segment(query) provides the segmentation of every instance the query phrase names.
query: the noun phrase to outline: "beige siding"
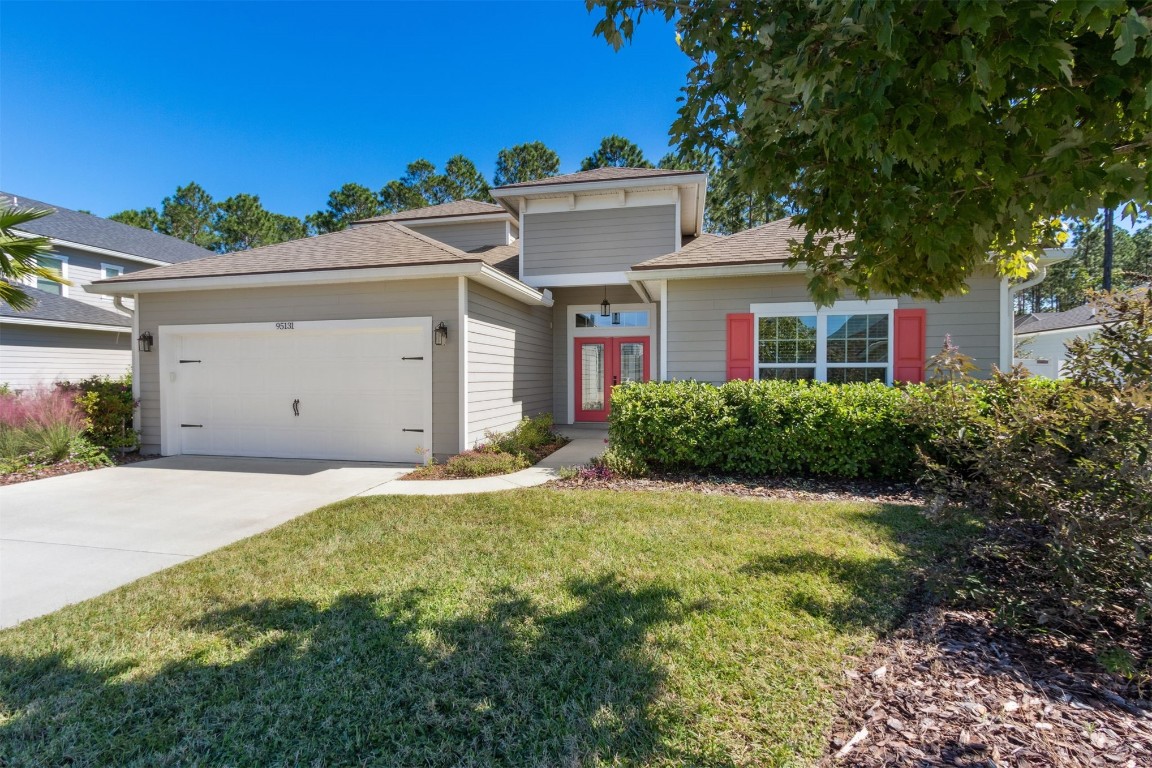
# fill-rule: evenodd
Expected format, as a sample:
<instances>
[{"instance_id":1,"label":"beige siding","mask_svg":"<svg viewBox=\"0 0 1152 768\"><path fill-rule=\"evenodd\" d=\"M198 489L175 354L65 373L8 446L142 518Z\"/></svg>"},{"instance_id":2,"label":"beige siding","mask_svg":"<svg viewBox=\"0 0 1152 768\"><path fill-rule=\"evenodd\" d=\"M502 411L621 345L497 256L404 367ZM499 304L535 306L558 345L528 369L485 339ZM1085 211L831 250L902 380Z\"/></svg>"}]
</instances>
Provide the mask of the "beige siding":
<instances>
[{"instance_id":1,"label":"beige siding","mask_svg":"<svg viewBox=\"0 0 1152 768\"><path fill-rule=\"evenodd\" d=\"M145 294L140 297L140 329L157 335L157 329L164 325L416 317L431 317L433 326L442 321L454 328L458 317L458 291L456 278L445 279L355 283L334 285ZM439 456L454 454L459 450L459 351L457 334L450 333L448 343L433 347L432 377L433 415L432 451ZM140 354L141 425L145 450L159 452L161 431L158 354Z\"/></svg>"},{"instance_id":2,"label":"beige siding","mask_svg":"<svg viewBox=\"0 0 1152 768\"><path fill-rule=\"evenodd\" d=\"M501 432L511 429L524 417L548 412L552 404L552 381L551 310L544 307L530 307L478 284L470 283L468 297L468 334L467 357L468 381L468 414L467 441L469 445L483 438L486 430Z\"/></svg>"},{"instance_id":3,"label":"beige siding","mask_svg":"<svg viewBox=\"0 0 1152 768\"><path fill-rule=\"evenodd\" d=\"M623 271L646 259L673 252L676 247L676 206L663 205L523 215L524 276Z\"/></svg>"},{"instance_id":4,"label":"beige siding","mask_svg":"<svg viewBox=\"0 0 1152 768\"><path fill-rule=\"evenodd\" d=\"M0 323L0 384L7 384L17 391L62 380L77 380L96 375L120 377L131 369L131 334L128 329L121 333Z\"/></svg>"},{"instance_id":5,"label":"beige siding","mask_svg":"<svg viewBox=\"0 0 1152 768\"><path fill-rule=\"evenodd\" d=\"M570 308L574 305L599 305L605 296L604 287L553 288L554 305L552 310L553 338L553 380L554 384L552 412L557 424L568 424L568 406L571 388L569 377L569 360L573 353L568 337ZM629 286L608 286L607 297L612 304L634 304L643 303L643 299ZM653 378L657 378L659 369L659 340L658 335L659 305L654 303L652 311L651 372Z\"/></svg>"},{"instance_id":6,"label":"beige siding","mask_svg":"<svg viewBox=\"0 0 1152 768\"><path fill-rule=\"evenodd\" d=\"M506 223L502 222L467 222L447 224L406 224L410 229L464 251L468 251L485 246L507 244Z\"/></svg>"},{"instance_id":7,"label":"beige siding","mask_svg":"<svg viewBox=\"0 0 1152 768\"><path fill-rule=\"evenodd\" d=\"M748 312L751 304L773 302L810 302L804 274L774 276L668 281L668 377L672 379L696 379L719 384L724 381L726 373L726 314ZM964 353L972 356L985 374L995 364L999 364L1000 282L995 276L970 279L970 293L961 297L949 297L940 302L899 299L900 308L923 308L927 310L927 352L930 357L942 346L945 334L949 334Z\"/></svg>"}]
</instances>

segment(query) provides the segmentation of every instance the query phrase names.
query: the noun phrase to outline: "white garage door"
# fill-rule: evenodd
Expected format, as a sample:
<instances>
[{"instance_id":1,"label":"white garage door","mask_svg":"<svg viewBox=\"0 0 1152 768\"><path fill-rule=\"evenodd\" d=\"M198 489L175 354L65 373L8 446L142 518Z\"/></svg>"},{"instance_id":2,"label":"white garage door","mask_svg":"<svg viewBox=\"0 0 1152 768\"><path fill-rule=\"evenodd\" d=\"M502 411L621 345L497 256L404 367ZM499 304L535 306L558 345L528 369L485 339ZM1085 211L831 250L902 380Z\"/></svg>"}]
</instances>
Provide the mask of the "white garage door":
<instances>
[{"instance_id":1,"label":"white garage door","mask_svg":"<svg viewBox=\"0 0 1152 768\"><path fill-rule=\"evenodd\" d=\"M165 453L400 462L419 462L431 439L431 323L428 317L380 320L266 323L219 326L186 326L161 328L161 345L168 376L161 382Z\"/></svg>"}]
</instances>

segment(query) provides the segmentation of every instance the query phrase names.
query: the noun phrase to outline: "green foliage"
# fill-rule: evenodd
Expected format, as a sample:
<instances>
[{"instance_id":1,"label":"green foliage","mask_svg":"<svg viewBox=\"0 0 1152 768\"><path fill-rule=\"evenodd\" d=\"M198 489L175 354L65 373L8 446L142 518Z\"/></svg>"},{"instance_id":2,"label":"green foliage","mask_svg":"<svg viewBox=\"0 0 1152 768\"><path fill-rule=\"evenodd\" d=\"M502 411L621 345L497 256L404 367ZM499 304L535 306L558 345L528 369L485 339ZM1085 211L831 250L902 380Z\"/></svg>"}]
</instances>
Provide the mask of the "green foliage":
<instances>
[{"instance_id":1,"label":"green foliage","mask_svg":"<svg viewBox=\"0 0 1152 768\"><path fill-rule=\"evenodd\" d=\"M50 215L53 211L22 208L0 203L0 300L16 310L30 309L36 302L17 285L30 276L68 285L72 284L53 271L38 265L37 258L51 250L50 238L44 237L26 237L16 234L22 224Z\"/></svg>"},{"instance_id":2,"label":"green foliage","mask_svg":"<svg viewBox=\"0 0 1152 768\"><path fill-rule=\"evenodd\" d=\"M877 383L837 385L819 383L776 381L731 381L719 387L697 382L680 381L622 385L614 389L610 431L612 450L624 460L638 460L663 470L715 471L744 475L816 475L852 478L859 477L908 478L915 458L913 438L904 421L905 396L900 390Z\"/></svg>"},{"instance_id":3,"label":"green foliage","mask_svg":"<svg viewBox=\"0 0 1152 768\"><path fill-rule=\"evenodd\" d=\"M381 214L380 202L368 187L353 183L349 183L329 193L326 209L317 212L306 217L306 223L314 231L321 234L341 230L353 221L370 218Z\"/></svg>"},{"instance_id":4,"label":"green foliage","mask_svg":"<svg viewBox=\"0 0 1152 768\"><path fill-rule=\"evenodd\" d=\"M514 473L531 466L530 461L522 455L499 452L475 450L462 453L451 457L442 465L437 466L435 476L445 478L470 478ZM421 473L417 471L410 476L417 476Z\"/></svg>"},{"instance_id":5,"label":"green foliage","mask_svg":"<svg viewBox=\"0 0 1152 768\"><path fill-rule=\"evenodd\" d=\"M1152 201L1152 177L1146 165L1152 143L1152 9L1145 0L1004 0L1000 2L904 2L900 0L737 0L722 4L700 0L586 0L604 11L594 31L617 48L633 35L637 19L649 11L676 21L681 47L692 62L672 135L683 150L735 148L732 159L746 188L791 201L807 234L794 253L813 271L809 287L818 302L832 301L845 286L863 297L877 291L938 297L963 290L964 281L994 251L1003 274L1022 278L1041 247L1060 240L1058 216L1092 216L1099 207L1121 207L1130 218ZM840 232L853 232L853 240L838 241Z\"/></svg>"},{"instance_id":6,"label":"green foliage","mask_svg":"<svg viewBox=\"0 0 1152 768\"><path fill-rule=\"evenodd\" d=\"M579 168L583 171L604 167L652 168L652 164L646 159L641 149L633 142L623 137L614 134L604 138L594 153L583 160Z\"/></svg>"},{"instance_id":7,"label":"green foliage","mask_svg":"<svg viewBox=\"0 0 1152 768\"><path fill-rule=\"evenodd\" d=\"M542 142L536 141L507 147L500 150L497 157L493 181L496 187L554 176L559 173L560 161L559 155Z\"/></svg>"},{"instance_id":8,"label":"green foliage","mask_svg":"<svg viewBox=\"0 0 1152 768\"><path fill-rule=\"evenodd\" d=\"M58 385L62 390L75 393L75 401L87 418L86 437L94 444L106 450L113 450L121 448L131 448L138 445L138 434L132 429L133 417L136 405L132 393L131 374L116 378L94 376L75 383L62 382Z\"/></svg>"},{"instance_id":9,"label":"green foliage","mask_svg":"<svg viewBox=\"0 0 1152 768\"><path fill-rule=\"evenodd\" d=\"M212 248L215 239L212 226L217 207L211 195L194 181L182 187L178 187L173 195L165 198L162 202L157 228L159 232L184 240L204 248Z\"/></svg>"},{"instance_id":10,"label":"green foliage","mask_svg":"<svg viewBox=\"0 0 1152 768\"><path fill-rule=\"evenodd\" d=\"M1066 370L1070 377L1085 386L1131 400L1138 400L1152 392L1152 291L1144 288L1126 293L1099 293L1090 295L1096 307L1097 320L1102 324L1101 330L1087 338L1076 338L1069 342Z\"/></svg>"},{"instance_id":11,"label":"green foliage","mask_svg":"<svg viewBox=\"0 0 1152 768\"><path fill-rule=\"evenodd\" d=\"M972 379L970 375L979 369L973 358L961 352L958 346L952 343L951 334L946 334L941 350L927 361L926 370L929 380L937 383L941 382L958 383Z\"/></svg>"},{"instance_id":12,"label":"green foliage","mask_svg":"<svg viewBox=\"0 0 1152 768\"><path fill-rule=\"evenodd\" d=\"M159 213L154 207L147 207L142 209L129 209L110 215L109 219L131 226L154 231L159 231Z\"/></svg>"},{"instance_id":13,"label":"green foliage","mask_svg":"<svg viewBox=\"0 0 1152 768\"><path fill-rule=\"evenodd\" d=\"M503 433L487 432L485 436L487 441L487 447L492 450L534 458L541 451L547 448L549 453L558 445L562 445L568 441L553 430L553 422L551 414L546 413L522 419L520 423L510 431Z\"/></svg>"},{"instance_id":14,"label":"green foliage","mask_svg":"<svg viewBox=\"0 0 1152 768\"><path fill-rule=\"evenodd\" d=\"M265 209L257 195L239 194L220 202L214 210L212 222L214 235L213 249L221 253L245 250L306 236L307 232L303 223L296 218L273 213Z\"/></svg>"}]
</instances>

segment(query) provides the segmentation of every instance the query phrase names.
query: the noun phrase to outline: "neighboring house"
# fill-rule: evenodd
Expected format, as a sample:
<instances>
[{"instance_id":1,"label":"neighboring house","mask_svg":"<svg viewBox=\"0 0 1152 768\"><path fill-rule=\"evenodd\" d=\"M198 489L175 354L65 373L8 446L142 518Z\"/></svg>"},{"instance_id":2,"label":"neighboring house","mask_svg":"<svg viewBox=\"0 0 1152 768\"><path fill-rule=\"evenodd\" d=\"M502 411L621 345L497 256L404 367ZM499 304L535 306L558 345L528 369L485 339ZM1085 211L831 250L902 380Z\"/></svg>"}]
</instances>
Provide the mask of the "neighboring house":
<instances>
[{"instance_id":1,"label":"neighboring house","mask_svg":"<svg viewBox=\"0 0 1152 768\"><path fill-rule=\"evenodd\" d=\"M1 191L0 204L54 211L51 215L21 225L16 231L29 236L47 236L52 242L51 252L39 257L40 265L53 270L72 283L68 286L33 277L24 288L36 301L34 308L18 312L0 301L0 382L17 390L96 375L123 376L132 366L133 339L130 309L110 296L89 293L83 288L93 281L128 274L148 268L204 258L215 254L175 238Z\"/></svg>"},{"instance_id":2,"label":"neighboring house","mask_svg":"<svg viewBox=\"0 0 1152 768\"><path fill-rule=\"evenodd\" d=\"M486 430L507 430L524 416L550 411L558 424L605 421L613 383L647 379L694 379L718 384L732 378L809 378L828 381L922 380L927 356L941 346L947 333L986 370L1012 361L1012 311L1010 286L990 269L971 278L967 295L936 302L881 296L818 309L808 296L805 270L787 267L789 240L804 236L787 219L723 238L702 233L707 176L691 171L604 168L493 189L494 204L464 201L371 219L343 231L104 280L87 287L96 295L136 295L138 334L152 334L156 347L139 355L137 371L144 449L169 453L404 461L455 453L484 439Z\"/></svg>"},{"instance_id":3,"label":"neighboring house","mask_svg":"<svg viewBox=\"0 0 1152 768\"><path fill-rule=\"evenodd\" d=\"M1088 337L1102 328L1093 305L1089 304L1063 312L1040 313L1018 316L1015 321L1015 332L1018 358L1014 362L1022 364L1033 374L1050 378L1063 378L1067 351L1066 344L1073 339Z\"/></svg>"}]
</instances>

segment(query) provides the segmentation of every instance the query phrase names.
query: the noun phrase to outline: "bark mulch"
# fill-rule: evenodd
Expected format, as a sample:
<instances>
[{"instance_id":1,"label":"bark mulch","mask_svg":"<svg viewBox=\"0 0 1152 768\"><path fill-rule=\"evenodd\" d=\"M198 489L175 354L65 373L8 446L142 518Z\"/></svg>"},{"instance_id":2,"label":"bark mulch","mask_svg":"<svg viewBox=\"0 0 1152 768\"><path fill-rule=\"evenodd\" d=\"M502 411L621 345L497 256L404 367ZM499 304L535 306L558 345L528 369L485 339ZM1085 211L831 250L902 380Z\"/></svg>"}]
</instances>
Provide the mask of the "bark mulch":
<instances>
[{"instance_id":1,"label":"bark mulch","mask_svg":"<svg viewBox=\"0 0 1152 768\"><path fill-rule=\"evenodd\" d=\"M0 486L9 485L57 476L70 474L103 468L82 462L63 461L51 464L39 465L30 465L16 472L0 474ZM158 458L154 455L142 455L138 453L131 453L122 456L118 455L113 458L113 464L118 466Z\"/></svg>"}]
</instances>

